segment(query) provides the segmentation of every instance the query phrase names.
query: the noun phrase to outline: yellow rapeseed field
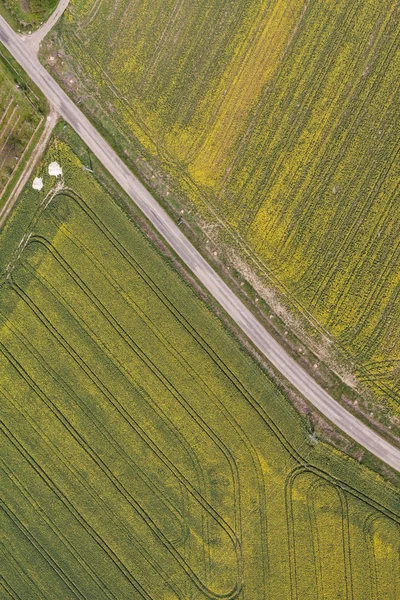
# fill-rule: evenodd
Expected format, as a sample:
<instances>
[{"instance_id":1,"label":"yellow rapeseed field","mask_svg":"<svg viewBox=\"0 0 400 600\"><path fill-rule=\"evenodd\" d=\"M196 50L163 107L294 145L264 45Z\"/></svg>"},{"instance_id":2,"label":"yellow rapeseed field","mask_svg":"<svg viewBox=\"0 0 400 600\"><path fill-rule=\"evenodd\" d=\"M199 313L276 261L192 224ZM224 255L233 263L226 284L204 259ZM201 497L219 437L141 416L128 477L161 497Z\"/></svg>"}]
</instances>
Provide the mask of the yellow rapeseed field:
<instances>
[{"instance_id":1,"label":"yellow rapeseed field","mask_svg":"<svg viewBox=\"0 0 400 600\"><path fill-rule=\"evenodd\" d=\"M60 30L60 42L85 86L84 97L95 97L107 111L97 117L112 136L120 137L122 147L133 146L154 160L179 188L182 197L195 204L208 220L223 222L234 235L238 251L243 248L264 268L266 284L273 286L335 341L337 350L353 363L356 374L382 396L397 401L400 388L399 364L400 342L400 237L398 225L400 216L398 143L399 67L398 6L396 0L326 0L316 1L248 0L195 2L182 0L96 0L74 0Z\"/></svg>"},{"instance_id":2,"label":"yellow rapeseed field","mask_svg":"<svg viewBox=\"0 0 400 600\"><path fill-rule=\"evenodd\" d=\"M355 600L397 599L400 579L400 514L397 489L367 468L310 436L292 405L219 320L122 208L128 209L120 197L118 205L65 142L56 138L33 176L43 177L44 187L39 193L28 186L0 239L0 331L1 541L0 545L2 597L30 599L157 600L244 599ZM64 173L57 181L47 173L48 164L56 159Z\"/></svg>"}]
</instances>

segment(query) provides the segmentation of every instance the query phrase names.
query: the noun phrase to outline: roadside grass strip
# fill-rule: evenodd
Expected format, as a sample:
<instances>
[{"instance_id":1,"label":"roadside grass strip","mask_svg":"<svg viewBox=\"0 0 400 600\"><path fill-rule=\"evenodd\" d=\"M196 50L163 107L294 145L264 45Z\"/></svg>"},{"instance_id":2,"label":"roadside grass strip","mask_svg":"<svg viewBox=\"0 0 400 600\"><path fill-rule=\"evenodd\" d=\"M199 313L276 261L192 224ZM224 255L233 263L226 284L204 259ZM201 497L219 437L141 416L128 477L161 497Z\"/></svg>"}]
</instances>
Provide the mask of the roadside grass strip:
<instances>
[{"instance_id":1,"label":"roadside grass strip","mask_svg":"<svg viewBox=\"0 0 400 600\"><path fill-rule=\"evenodd\" d=\"M43 177L44 190L35 190L28 184L0 239L3 278L0 289L1 507L2 588L12 597L115 600L229 599L396 598L399 590L400 513L397 490L374 473L322 443L314 444L292 405L167 260L145 236L65 144L56 138L32 177ZM47 171L50 162L57 161L64 173L56 188Z\"/></svg>"},{"instance_id":2,"label":"roadside grass strip","mask_svg":"<svg viewBox=\"0 0 400 600\"><path fill-rule=\"evenodd\" d=\"M29 31L41 25L50 15L58 4L58 0L2 0L0 8L1 14L6 18L15 29Z\"/></svg>"},{"instance_id":3,"label":"roadside grass strip","mask_svg":"<svg viewBox=\"0 0 400 600\"><path fill-rule=\"evenodd\" d=\"M22 89L16 83L11 73L2 60L0 52L0 210L3 203L2 198L10 181L23 160L43 117L36 108L32 105Z\"/></svg>"}]
</instances>

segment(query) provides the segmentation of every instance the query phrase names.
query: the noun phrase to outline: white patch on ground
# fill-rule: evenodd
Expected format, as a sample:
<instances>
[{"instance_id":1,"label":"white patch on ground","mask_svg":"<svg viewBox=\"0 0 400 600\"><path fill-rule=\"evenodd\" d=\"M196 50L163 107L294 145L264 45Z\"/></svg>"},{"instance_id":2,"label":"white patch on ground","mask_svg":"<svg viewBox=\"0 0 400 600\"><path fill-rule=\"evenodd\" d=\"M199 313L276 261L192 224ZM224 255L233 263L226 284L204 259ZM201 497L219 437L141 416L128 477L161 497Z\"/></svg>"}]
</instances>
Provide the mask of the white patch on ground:
<instances>
[{"instance_id":1,"label":"white patch on ground","mask_svg":"<svg viewBox=\"0 0 400 600\"><path fill-rule=\"evenodd\" d=\"M32 185L32 188L39 191L43 188L43 182L42 178L35 178Z\"/></svg>"},{"instance_id":2,"label":"white patch on ground","mask_svg":"<svg viewBox=\"0 0 400 600\"><path fill-rule=\"evenodd\" d=\"M49 164L48 171L49 175L53 176L57 176L55 177L62 175L62 169L60 165L56 162L53 162Z\"/></svg>"}]
</instances>

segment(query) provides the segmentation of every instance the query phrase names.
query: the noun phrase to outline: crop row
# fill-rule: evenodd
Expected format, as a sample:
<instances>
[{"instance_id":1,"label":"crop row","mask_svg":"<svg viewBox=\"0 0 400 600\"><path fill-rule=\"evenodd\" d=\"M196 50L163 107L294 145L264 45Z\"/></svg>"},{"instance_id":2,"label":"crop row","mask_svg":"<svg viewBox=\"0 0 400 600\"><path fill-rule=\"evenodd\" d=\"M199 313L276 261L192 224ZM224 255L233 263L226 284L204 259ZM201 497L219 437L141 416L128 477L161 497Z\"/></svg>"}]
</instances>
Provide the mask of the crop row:
<instances>
[{"instance_id":1,"label":"crop row","mask_svg":"<svg viewBox=\"0 0 400 600\"><path fill-rule=\"evenodd\" d=\"M91 447L87 442L83 447L92 459L99 467L103 471L105 475L113 484L120 493L120 501L119 499L120 510L125 510L122 505L126 504L122 500L121 495L134 511L136 511L140 517L140 520L144 522L154 533L160 544L171 553L175 560L180 564L181 568L187 572L197 583L195 584L201 586L201 582L181 555L181 550L176 549L172 542L169 539L171 531L164 533L162 528L160 528L134 498L138 495L138 491L133 484L132 476L126 471L126 467L123 471L124 477L128 477L128 480L133 487L133 496L131 493L127 493L124 487L120 484L118 480L102 461L99 463L95 455L92 454ZM42 316L38 317L55 337L57 340L76 361L77 359L76 352L69 345L61 336L61 335L47 319L44 321ZM165 519L165 509L160 511L160 507L152 501L152 511L155 510L155 517L156 523L160 518L160 514L164 521ZM191 514L187 521L193 531L197 529L196 523L194 519L197 512L196 507L192 508ZM89 375L93 382L98 384L98 379L93 372ZM29 304L32 309L37 315L37 310L30 299ZM141 536L149 542L149 537L144 532ZM213 512L214 519L219 520L218 513ZM187 488L198 501L198 494L197 497L190 488ZM137 518L135 518L136 528L139 528L140 524L138 522ZM161 450L157 447L157 455L160 457ZM81 446L84 444L84 440L82 441L76 440ZM184 480L180 480L187 487L188 483ZM117 405L117 401L113 397L114 405ZM163 553L160 549L157 554L163 555ZM151 465L155 460L150 458L150 463ZM88 368L85 364L85 369L87 373ZM151 555L147 553L148 560ZM169 567L170 568L175 563L171 563ZM150 560L154 564L154 558ZM154 453L154 442L152 448ZM117 464L114 464L114 468L116 468ZM148 504L149 499L145 500ZM157 570L161 570L159 566ZM166 519L166 524L169 522Z\"/></svg>"}]
</instances>

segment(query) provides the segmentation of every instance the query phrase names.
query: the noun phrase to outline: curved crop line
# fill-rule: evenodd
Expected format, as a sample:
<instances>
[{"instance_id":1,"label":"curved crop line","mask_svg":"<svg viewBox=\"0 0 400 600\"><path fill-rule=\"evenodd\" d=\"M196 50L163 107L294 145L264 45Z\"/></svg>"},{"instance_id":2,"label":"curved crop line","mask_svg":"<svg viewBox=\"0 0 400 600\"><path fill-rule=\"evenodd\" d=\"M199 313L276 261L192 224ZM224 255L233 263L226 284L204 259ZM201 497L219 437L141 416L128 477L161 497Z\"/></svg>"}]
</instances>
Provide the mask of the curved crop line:
<instances>
[{"instance_id":1,"label":"curved crop line","mask_svg":"<svg viewBox=\"0 0 400 600\"><path fill-rule=\"evenodd\" d=\"M180 311L169 300L154 281L144 270L139 263L122 245L109 229L86 203L74 190L68 189L62 193L78 204L88 217L135 270L156 294L169 310L192 334L195 339L200 340L203 346L217 365L222 369L225 374L229 374L232 382L240 393L244 395L250 404L275 434L288 453L300 464L300 468L306 464L308 469L334 483L385 514L396 522L400 517L385 507L336 477L331 476L320 468L308 463L285 437L279 428L270 418L263 407L241 383L206 341L191 325Z\"/></svg>"},{"instance_id":2,"label":"curved crop line","mask_svg":"<svg viewBox=\"0 0 400 600\"><path fill-rule=\"evenodd\" d=\"M95 305L104 318L129 347L146 365L153 374L157 377L197 424L214 442L225 456L230 467L236 489L238 484L238 473L234 458L229 450L207 424L201 416L193 409L187 401L140 347L136 343L131 336L127 333L116 319L76 272L68 263L55 247L50 244L47 239L37 235L31 238L30 243L39 243L50 253L53 258L71 279L74 283L88 299L91 304ZM89 327L81 316L80 318L81 322L85 323L85 326ZM116 361L116 356L112 358ZM111 351L108 352L112 355Z\"/></svg>"},{"instance_id":3,"label":"curved crop line","mask_svg":"<svg viewBox=\"0 0 400 600\"><path fill-rule=\"evenodd\" d=\"M292 600L297 600L297 595L294 591L297 589L296 578L296 569L294 531L294 522L292 502L292 490L295 479L300 475L304 473L312 473L333 486L336 490L340 489L340 492L345 500L344 492L350 494L394 523L398 526L400 525L400 516L396 515L380 504L367 497L356 489L331 476L326 472L311 465L299 465L292 470L285 479L285 489L287 524L289 536L289 565L291 576L292 586ZM347 518L347 527L346 540L349 540L349 527ZM348 553L349 558L347 563L350 567L350 549Z\"/></svg>"},{"instance_id":4,"label":"curved crop line","mask_svg":"<svg viewBox=\"0 0 400 600\"><path fill-rule=\"evenodd\" d=\"M197 475L201 492L201 495L205 497L206 491L204 477L201 465L192 449L180 431L175 426L164 412L159 405L158 406L142 387L132 377L130 373L129 376L135 386L135 390L144 401L150 405L155 412L160 414L166 425L171 432L179 441L185 449L192 463ZM204 512L202 516L203 526L203 530L207 529L206 524L204 526ZM103 395L104 391L100 390ZM205 537L208 537L207 532Z\"/></svg>"},{"instance_id":5,"label":"curved crop line","mask_svg":"<svg viewBox=\"0 0 400 600\"><path fill-rule=\"evenodd\" d=\"M115 565L123 576L145 600L157 600L150 596L137 580L133 576L107 543L104 540L90 525L68 499L42 468L29 453L3 422L0 420L0 429L9 441L29 464L45 484L53 492L72 515L80 524L95 542L107 555Z\"/></svg>"},{"instance_id":6,"label":"curved crop line","mask_svg":"<svg viewBox=\"0 0 400 600\"><path fill-rule=\"evenodd\" d=\"M90 336L97 344L116 365L121 374L130 380L136 388L141 386L133 379L132 375L113 353L109 350L92 330L88 324L79 316L71 305L60 294L43 275L39 283L57 300L62 304L71 315L73 315L76 321ZM195 469L199 470L198 475L201 480L201 493L204 498L207 493L201 466L190 446L187 442L183 442L184 438L182 434L176 428L160 407L155 404L145 390L141 390L141 394L156 412L160 414L173 434L180 440L190 457ZM204 515L208 513L202 513L202 517L203 529L207 540L209 537L206 531L207 522ZM203 541L204 551L204 561L208 559L205 548L205 540ZM35 273L31 267L26 266L29 271ZM37 279L36 274L32 275ZM42 282L45 281L46 285Z\"/></svg>"},{"instance_id":7,"label":"curved crop line","mask_svg":"<svg viewBox=\"0 0 400 600\"><path fill-rule=\"evenodd\" d=\"M161 331L152 323L151 318L146 315L132 297L128 295L115 279L108 273L88 247L83 244L80 240L76 239L66 226L63 226L63 233L77 248L86 255L93 265L125 301L140 317L153 332L164 346L176 359L191 376L200 382L201 388L207 390L207 395L214 404L219 406L221 411L230 424L237 432L239 437L245 445L253 463L259 487L261 536L264 540L267 538L265 521L266 509L266 498L265 485L259 459L256 451L251 441L241 426L217 396L208 384L206 379L201 376L179 351L175 349ZM265 579L264 584L266 593L268 588L267 549L264 543L262 546L263 572ZM240 484L238 487L238 503L240 511ZM202 349L204 352L204 349L198 341L194 340ZM184 330L191 335L186 329Z\"/></svg>"},{"instance_id":8,"label":"curved crop line","mask_svg":"<svg viewBox=\"0 0 400 600\"><path fill-rule=\"evenodd\" d=\"M324 592L322 568L322 563L320 549L320 541L316 522L315 513L312 508L309 496L310 492L310 488L318 484L318 482L314 482L307 490L306 494L307 502L308 521L309 521L311 532L312 548L314 560L314 565L317 588L317 598L321 600L325 598Z\"/></svg>"},{"instance_id":9,"label":"curved crop line","mask_svg":"<svg viewBox=\"0 0 400 600\"><path fill-rule=\"evenodd\" d=\"M296 556L296 540L294 522L294 515L292 498L294 482L298 475L310 472L306 466L298 466L285 478L285 494L286 516L288 536L289 567L291 583L291 596L292 600L303 600L298 598L298 570ZM316 579L318 582L316 562L314 557L314 566ZM315 558L315 550L313 546L313 553Z\"/></svg>"},{"instance_id":10,"label":"curved crop line","mask_svg":"<svg viewBox=\"0 0 400 600\"><path fill-rule=\"evenodd\" d=\"M65 305L66 303L65 299L61 298L58 293L57 294L59 301L60 302ZM68 305L67 308L67 310L75 312L73 308ZM112 357L114 361L119 362L118 359L111 354ZM37 238L35 236L33 239L32 237L32 241L34 244L36 240L37 242ZM90 336L93 337L92 334L94 332L89 331ZM84 327L87 331L88 327L88 326L84 325ZM80 319L81 325L82 327L82 319ZM59 260L56 258L55 256L55 260ZM51 253L51 249L50 247L50 251ZM50 291L49 289L50 293L53 293ZM70 274L69 274L70 276L72 275ZM195 413L196 415L198 414L196 413Z\"/></svg>"},{"instance_id":11,"label":"curved crop line","mask_svg":"<svg viewBox=\"0 0 400 600\"><path fill-rule=\"evenodd\" d=\"M235 598L240 591L240 586L237 579L235 587L227 594L215 594L206 588L196 574L177 550L173 547L171 543L150 518L141 507L137 506L137 510L143 519L151 529L153 529L161 544L168 549L180 565L192 579L195 584L210 598ZM62 337L59 333L35 304L25 293L25 292L14 283L13 288L20 298L27 304L37 317L49 331L58 340L71 356L75 356L74 360L82 367L82 361L77 357L76 353ZM238 562L238 551L239 543L235 533L231 529L221 518L215 510L207 503L208 510L213 517L225 531L230 539L236 554ZM105 465L105 474L113 483L113 475ZM6 354L6 349L0 343L0 348ZM136 505L135 499L131 497L131 501ZM115 482L117 488L119 489L119 482ZM192 488L193 495L197 492ZM89 455L91 451L88 447ZM92 373L96 379L98 378ZM90 370L88 366L85 367ZM100 458L97 459L102 462ZM182 479L186 482L188 480Z\"/></svg>"},{"instance_id":12,"label":"curved crop line","mask_svg":"<svg viewBox=\"0 0 400 600\"><path fill-rule=\"evenodd\" d=\"M175 476L179 480L185 481L185 485L192 495L205 509L205 511L214 511L217 516L223 523L223 519L218 514L198 492L197 490L173 464L169 460L167 456L158 448L132 416L119 402L115 396L111 394L101 381L96 378L94 379L87 373L84 367L77 357L70 354L63 342L63 338L60 338L60 342L65 350L84 371L91 381L109 401L129 425L138 433L141 438L169 469ZM31 310L35 313L31 306Z\"/></svg>"},{"instance_id":13,"label":"curved crop line","mask_svg":"<svg viewBox=\"0 0 400 600\"><path fill-rule=\"evenodd\" d=\"M365 518L363 525L363 529L364 539L366 543L368 550L368 557L370 581L370 585L372 600L380 600L379 597L378 582L377 567L373 545L373 541L372 539L373 535L371 530L374 522L379 518L379 515L371 514Z\"/></svg>"},{"instance_id":14,"label":"curved crop line","mask_svg":"<svg viewBox=\"0 0 400 600\"><path fill-rule=\"evenodd\" d=\"M285 437L279 428L270 418L264 408L243 385L226 364L216 353L204 338L196 331L179 310L168 298L157 284L144 270L139 263L121 244L108 228L97 216L81 197L72 190L64 190L62 195L70 198L78 204L88 217L118 251L126 261L141 277L158 297L165 306L182 324L203 347L212 359L224 373L228 375L234 385L253 407L264 421L275 434L283 446L295 460L302 463L303 459L298 452Z\"/></svg>"},{"instance_id":15,"label":"curved crop line","mask_svg":"<svg viewBox=\"0 0 400 600\"><path fill-rule=\"evenodd\" d=\"M345 570L346 598L353 598L351 574L350 537L348 518L347 501L343 491L336 485L322 476L318 475L308 468L302 467L298 467L291 472L286 479L285 484L285 490L287 521L289 536L289 544L290 568L292 584L292 598L297 599L298 580L296 554L295 548L296 544L294 526L293 501L293 485L298 476L304 474L310 474L315 477L315 481L308 484L306 492L308 512L310 518L314 560L315 574L318 583L316 592L319 599L325 597L322 585L321 559L319 556L319 537L314 506L312 496L315 489L321 486L328 486L332 488L338 496L342 509L342 532L343 558L345 566Z\"/></svg>"},{"instance_id":16,"label":"curved crop line","mask_svg":"<svg viewBox=\"0 0 400 600\"><path fill-rule=\"evenodd\" d=\"M342 490L337 486L323 479L320 478L310 485L307 491L307 498L308 510L312 526L316 533L316 538L318 551L318 555L320 554L319 549L319 541L320 537L317 524L315 507L313 501L313 493L317 488L326 486L332 488L337 495L341 506L342 522L341 533L343 556L343 560L345 567L344 577L346 588L346 597L352 600L353 596L351 573L349 533L348 514L347 500ZM319 555L319 572L322 573L322 560ZM323 592L322 579L321 574L321 589ZM324 597L322 592L321 597Z\"/></svg>"},{"instance_id":17,"label":"curved crop line","mask_svg":"<svg viewBox=\"0 0 400 600\"><path fill-rule=\"evenodd\" d=\"M71 434L85 451L100 468L104 474L125 498L132 507L142 518L151 529L153 529L154 533L159 539L162 545L168 549L173 555L178 553L171 550L171 544L164 534L158 528L137 501L126 491L124 487L115 477L111 471L100 457L93 452L91 448L78 432L76 432L63 415L59 414L58 416L60 420ZM60 411L49 401L44 400L50 410L57 415ZM187 571L193 571L189 568L185 568L185 563L183 557L180 562L182 567L193 580L196 576L194 573L194 577ZM36 392L43 400L44 393L36 390ZM152 563L151 557L147 554L147 559ZM169 581L166 574L164 574L165 581ZM161 568L158 564L157 569L159 573ZM1 343L0 348L5 353ZM142 554L147 552L142 548ZM221 598L226 597L221 595Z\"/></svg>"},{"instance_id":18,"label":"curved crop line","mask_svg":"<svg viewBox=\"0 0 400 600\"><path fill-rule=\"evenodd\" d=\"M78 204L96 226L143 279L171 312L183 323L196 339L200 340L214 362L220 366L224 373L230 373L231 380L240 392L245 396L261 417L274 433L291 456L300 463L300 468L304 468L306 462L303 458L286 439L270 418L263 407L247 391L236 377L208 344L189 323L186 319L168 299L162 291L130 253L122 246L118 240L81 197L72 189L63 190L63 194ZM336 477L333 477L318 467L308 464L307 468L315 473L340 486L346 491L383 513L398 523L399 516L392 511ZM59 193L53 196L52 200L62 194Z\"/></svg>"},{"instance_id":19,"label":"curved crop line","mask_svg":"<svg viewBox=\"0 0 400 600\"><path fill-rule=\"evenodd\" d=\"M123 338L132 351L136 353L160 381L164 382L164 386L169 388L170 393L172 387L174 398L177 394L186 405L186 401L166 377L156 366L146 354L125 331L116 319L94 293L86 284L58 251L55 247L50 244L45 238L36 235L31 238L31 243L37 243L45 247L53 258L81 291L98 310L118 335ZM237 476L234 472L236 468L233 457L227 448L223 448L223 444L193 408L193 413L192 417L203 431L209 430L208 436L220 447L222 453L227 453L230 457L230 461L228 457L226 462L231 463L231 467L233 480L237 482ZM90 330L90 328L82 317L78 317L81 323ZM53 288L54 292L58 295L59 302L65 302L57 291ZM76 314L73 308L68 304L68 311L71 310ZM51 285L47 279L43 278L47 283ZM118 360L114 356L112 360ZM108 351L112 356L112 351Z\"/></svg>"},{"instance_id":20,"label":"curved crop line","mask_svg":"<svg viewBox=\"0 0 400 600\"><path fill-rule=\"evenodd\" d=\"M387 518L380 515L369 514L365 519L363 525L363 530L364 538L368 548L369 561L370 567L369 571L371 578L371 587L373 598L373 600L380 600L381 596L380 590L378 586L378 575L377 573L378 569L373 540L373 533L372 529L375 522ZM400 564L400 527L398 523L397 525L399 537L398 550L398 560ZM397 598L396 590L395 588L393 598ZM392 521L389 525L393 525ZM400 571L399 566L397 571Z\"/></svg>"},{"instance_id":21,"label":"curved crop line","mask_svg":"<svg viewBox=\"0 0 400 600\"><path fill-rule=\"evenodd\" d=\"M322 478L336 487L339 487L342 491L351 495L382 514L395 523L400 524L400 515L395 513L383 505L362 493L358 489L331 475L322 469L311 464L301 465L294 468L287 478L287 482L292 477L299 475L304 471L309 471Z\"/></svg>"},{"instance_id":22,"label":"curved crop line","mask_svg":"<svg viewBox=\"0 0 400 600\"><path fill-rule=\"evenodd\" d=\"M151 489L152 493L158 497L162 503L164 502L168 509L179 522L182 533L181 537L173 542L176 545L182 543L186 540L189 533L183 522L178 510L173 506L166 495L162 491L157 484L148 477L145 472L120 445L99 420L93 412L87 406L85 402L81 402L69 384L51 367L49 363L37 349L33 347L28 338L13 324L8 320L5 325L39 363L44 371L56 382L57 386L61 387L72 401L85 415L107 441L114 449L119 454L135 473L138 472L145 485ZM0 385L0 390L5 394L4 389ZM0 310L0 316L4 317Z\"/></svg>"},{"instance_id":23,"label":"curved crop line","mask_svg":"<svg viewBox=\"0 0 400 600\"><path fill-rule=\"evenodd\" d=\"M231 467L231 469L236 491L238 486L238 476L236 471L237 467L231 454L226 448L215 434L208 427L198 413L192 409L178 391L165 377L151 361L146 355L126 333L122 328L117 321L86 285L85 283L68 264L55 248L48 243L46 239L33 236L29 242L42 244L70 277L74 282L97 308L114 329L124 340L129 346L147 365L165 385L169 385L173 390L174 396L181 405L192 417L198 425L214 442L227 457L228 463ZM157 535L163 536L169 541L163 532L159 530ZM184 560L179 553L175 550L176 554ZM158 527L153 523L153 527ZM237 555L237 548L235 552ZM230 456L231 462L229 461Z\"/></svg>"}]
</instances>

